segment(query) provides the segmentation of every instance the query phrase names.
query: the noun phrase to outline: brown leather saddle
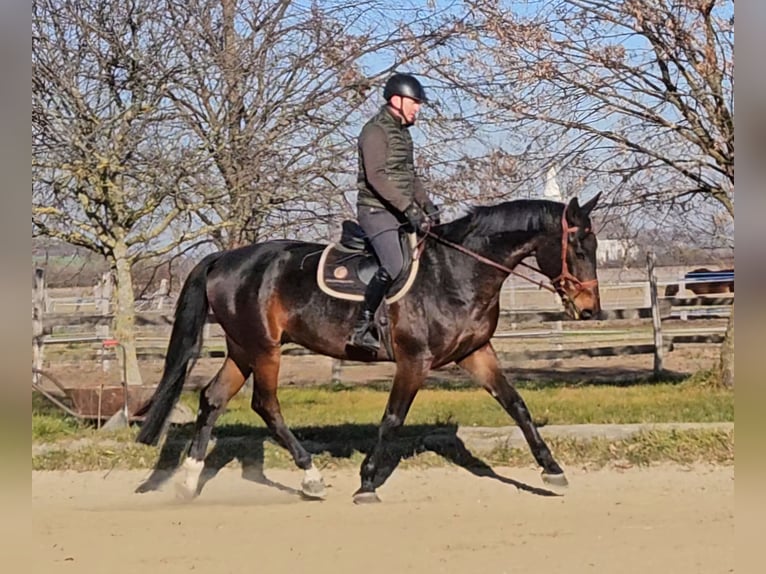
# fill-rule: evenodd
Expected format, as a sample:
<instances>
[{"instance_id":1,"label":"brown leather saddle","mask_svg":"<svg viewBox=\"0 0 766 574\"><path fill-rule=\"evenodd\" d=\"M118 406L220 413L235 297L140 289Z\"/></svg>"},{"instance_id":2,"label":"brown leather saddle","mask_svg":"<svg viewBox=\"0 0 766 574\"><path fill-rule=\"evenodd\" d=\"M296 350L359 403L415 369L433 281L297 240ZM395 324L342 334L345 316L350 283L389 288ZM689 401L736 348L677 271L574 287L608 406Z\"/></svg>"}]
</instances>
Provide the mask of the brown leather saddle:
<instances>
[{"instance_id":1,"label":"brown leather saddle","mask_svg":"<svg viewBox=\"0 0 766 574\"><path fill-rule=\"evenodd\" d=\"M363 301L366 287L380 265L361 227L355 221L345 220L342 224L342 232L340 241L327 246L321 254L317 273L317 281L321 290L333 297L354 301ZM404 259L403 271L394 280L385 299L386 303L393 303L405 295L414 281L419 265L416 233L400 232L400 243Z\"/></svg>"}]
</instances>

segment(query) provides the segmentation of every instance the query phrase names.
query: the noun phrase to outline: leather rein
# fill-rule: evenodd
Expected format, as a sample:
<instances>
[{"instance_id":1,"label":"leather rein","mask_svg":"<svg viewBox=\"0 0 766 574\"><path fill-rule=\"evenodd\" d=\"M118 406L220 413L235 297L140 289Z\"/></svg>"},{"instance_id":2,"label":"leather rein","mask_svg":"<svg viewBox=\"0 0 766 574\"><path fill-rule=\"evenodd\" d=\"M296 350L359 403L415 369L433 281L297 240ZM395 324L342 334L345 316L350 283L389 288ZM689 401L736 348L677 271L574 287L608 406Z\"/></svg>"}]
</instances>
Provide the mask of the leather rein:
<instances>
[{"instance_id":1,"label":"leather rein","mask_svg":"<svg viewBox=\"0 0 766 574\"><path fill-rule=\"evenodd\" d=\"M550 280L551 285L535 280L528 276L470 250L459 244L452 242L433 232L429 229L425 229L425 234L448 246L468 255L481 262L509 274L517 276L541 288L556 293L563 289L565 282L573 283L577 292L571 297L572 301L584 290L598 285L598 279L581 281L570 272L567 263L567 253L570 233L580 230L578 226L570 226L566 219L566 205L561 218L562 230L562 262L561 273L555 278ZM543 275L539 269L520 261L518 264Z\"/></svg>"}]
</instances>

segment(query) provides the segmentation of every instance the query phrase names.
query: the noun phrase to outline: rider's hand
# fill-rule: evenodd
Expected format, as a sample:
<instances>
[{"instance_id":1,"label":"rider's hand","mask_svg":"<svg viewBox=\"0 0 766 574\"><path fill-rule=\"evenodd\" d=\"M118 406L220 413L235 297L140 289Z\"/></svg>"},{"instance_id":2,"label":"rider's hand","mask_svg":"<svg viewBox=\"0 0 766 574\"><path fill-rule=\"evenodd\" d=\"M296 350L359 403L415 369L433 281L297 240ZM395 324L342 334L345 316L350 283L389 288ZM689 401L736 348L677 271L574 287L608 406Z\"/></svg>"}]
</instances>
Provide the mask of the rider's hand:
<instances>
[{"instance_id":1,"label":"rider's hand","mask_svg":"<svg viewBox=\"0 0 766 574\"><path fill-rule=\"evenodd\" d=\"M441 221L440 219L439 210L432 201L429 200L424 203L424 210L430 221L431 225L440 225Z\"/></svg>"},{"instance_id":2,"label":"rider's hand","mask_svg":"<svg viewBox=\"0 0 766 574\"><path fill-rule=\"evenodd\" d=\"M411 203L404 212L404 215L408 222L413 232L422 232L428 220L426 213L415 203Z\"/></svg>"}]
</instances>

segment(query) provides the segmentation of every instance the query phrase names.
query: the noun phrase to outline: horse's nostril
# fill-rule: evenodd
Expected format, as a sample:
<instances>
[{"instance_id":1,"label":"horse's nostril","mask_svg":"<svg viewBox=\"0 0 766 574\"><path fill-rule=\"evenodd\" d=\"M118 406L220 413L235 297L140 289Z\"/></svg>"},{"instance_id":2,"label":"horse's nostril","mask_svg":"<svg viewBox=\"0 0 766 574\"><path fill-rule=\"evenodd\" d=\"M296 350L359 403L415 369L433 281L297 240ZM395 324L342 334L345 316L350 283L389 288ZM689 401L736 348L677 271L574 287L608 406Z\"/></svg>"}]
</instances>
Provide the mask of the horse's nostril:
<instances>
[{"instance_id":1,"label":"horse's nostril","mask_svg":"<svg viewBox=\"0 0 766 574\"><path fill-rule=\"evenodd\" d=\"M583 309L580 313L582 319L586 320L591 319L593 315L592 311L587 309Z\"/></svg>"}]
</instances>

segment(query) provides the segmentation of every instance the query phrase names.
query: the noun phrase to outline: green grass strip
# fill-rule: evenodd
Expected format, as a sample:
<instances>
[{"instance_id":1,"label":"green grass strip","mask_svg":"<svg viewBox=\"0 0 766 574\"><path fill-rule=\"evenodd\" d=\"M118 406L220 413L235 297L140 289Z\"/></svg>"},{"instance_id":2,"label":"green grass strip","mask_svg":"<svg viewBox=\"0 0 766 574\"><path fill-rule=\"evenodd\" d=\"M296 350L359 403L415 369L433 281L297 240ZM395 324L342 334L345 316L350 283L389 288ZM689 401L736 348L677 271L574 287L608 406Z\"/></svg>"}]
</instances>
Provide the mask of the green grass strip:
<instances>
[{"instance_id":1,"label":"green grass strip","mask_svg":"<svg viewBox=\"0 0 766 574\"><path fill-rule=\"evenodd\" d=\"M559 386L523 389L521 393L535 420L549 424L607 424L682 422L730 422L734 420L734 397L733 392L691 382L620 386ZM388 397L388 391L361 387L333 389L325 387L309 388L288 388L280 389L279 395L284 417L291 427L310 427L369 424L378 425ZM480 388L463 389L424 389L418 394L407 418L407 425L507 426L514 423L496 401ZM33 400L32 435L33 443L95 436L94 424L67 416L38 397ZM249 394L243 392L235 397L217 423L215 432L219 436L236 436L249 427L264 428L264 423L249 407ZM186 393L181 400L196 412L198 398L197 393Z\"/></svg>"}]
</instances>

